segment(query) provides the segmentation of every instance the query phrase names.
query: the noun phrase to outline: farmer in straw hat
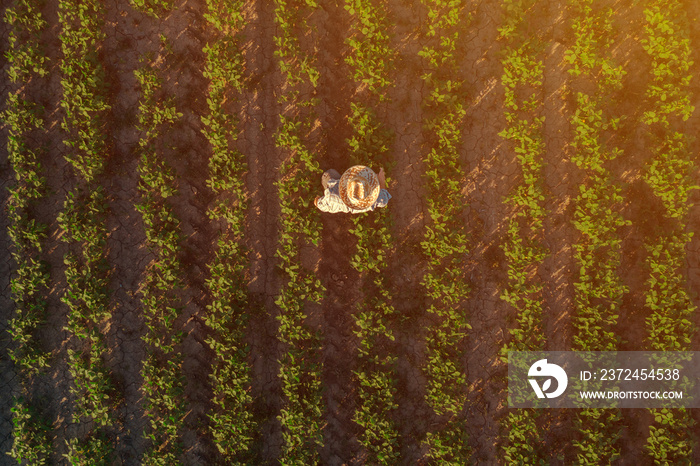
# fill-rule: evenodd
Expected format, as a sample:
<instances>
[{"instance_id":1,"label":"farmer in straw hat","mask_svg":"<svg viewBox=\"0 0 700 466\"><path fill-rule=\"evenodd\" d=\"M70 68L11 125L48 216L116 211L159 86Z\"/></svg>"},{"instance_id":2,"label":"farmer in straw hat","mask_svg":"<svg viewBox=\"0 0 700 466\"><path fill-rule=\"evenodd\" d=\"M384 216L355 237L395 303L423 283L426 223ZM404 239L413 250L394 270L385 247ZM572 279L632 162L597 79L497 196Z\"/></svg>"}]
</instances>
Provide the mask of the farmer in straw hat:
<instances>
[{"instance_id":1,"label":"farmer in straw hat","mask_svg":"<svg viewBox=\"0 0 700 466\"><path fill-rule=\"evenodd\" d=\"M385 207L392 196L387 191L383 167L379 172L378 176L371 168L361 165L356 165L345 171L342 176L334 169L327 170L322 176L322 184L324 188L324 196L317 196L313 204L322 211L332 213L342 212L353 213L367 212L378 207Z\"/></svg>"}]
</instances>

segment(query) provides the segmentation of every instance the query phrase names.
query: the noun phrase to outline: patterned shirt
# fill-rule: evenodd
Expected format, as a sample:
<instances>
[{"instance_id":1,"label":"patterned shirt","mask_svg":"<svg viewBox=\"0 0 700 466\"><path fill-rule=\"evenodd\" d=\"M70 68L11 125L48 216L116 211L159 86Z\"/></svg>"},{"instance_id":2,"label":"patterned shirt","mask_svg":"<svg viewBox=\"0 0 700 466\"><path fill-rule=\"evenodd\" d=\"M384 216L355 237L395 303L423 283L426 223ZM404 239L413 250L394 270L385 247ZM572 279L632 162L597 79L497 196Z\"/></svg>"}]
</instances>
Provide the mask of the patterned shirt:
<instances>
[{"instance_id":1,"label":"patterned shirt","mask_svg":"<svg viewBox=\"0 0 700 466\"><path fill-rule=\"evenodd\" d=\"M381 189L377 199L370 207L360 210L351 208L345 204L339 194L339 179L331 179L327 182L328 186L324 191L324 197L318 199L316 205L322 212L336 213L340 212L349 213L359 213L371 211L378 207L385 207L392 196L385 189Z\"/></svg>"}]
</instances>

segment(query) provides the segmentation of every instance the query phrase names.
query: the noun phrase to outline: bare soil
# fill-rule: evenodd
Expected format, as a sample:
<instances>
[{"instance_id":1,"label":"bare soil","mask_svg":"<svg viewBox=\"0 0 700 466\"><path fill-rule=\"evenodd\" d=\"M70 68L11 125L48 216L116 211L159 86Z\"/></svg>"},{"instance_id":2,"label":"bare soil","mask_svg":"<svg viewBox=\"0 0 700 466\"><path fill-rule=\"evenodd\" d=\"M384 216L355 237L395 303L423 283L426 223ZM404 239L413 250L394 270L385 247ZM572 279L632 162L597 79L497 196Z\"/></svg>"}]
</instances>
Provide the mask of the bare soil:
<instances>
[{"instance_id":1,"label":"bare soil","mask_svg":"<svg viewBox=\"0 0 700 466\"><path fill-rule=\"evenodd\" d=\"M8 351L11 347L11 338L8 332L8 322L13 313L14 305L11 299L10 283L13 266L10 248L10 239L7 233L8 219L4 209L0 219L0 389L4 395L0 399L0 451L5 452L10 450L12 446L12 425L11 418L12 396L16 394L18 383L13 365L9 357ZM7 189L12 185L13 178L6 145L2 144L0 148L0 203L3 207L7 205L8 195ZM8 46L9 31L4 27L0 32L0 56L4 57ZM12 85L4 78L1 87L3 96L12 90ZM9 2L3 0L0 6L0 13L4 17L5 9L9 6ZM7 75L8 65L4 60L0 71L3 77ZM2 128L2 140L7 140L8 134L7 128ZM0 112L4 111L6 107L4 99L0 104Z\"/></svg>"},{"instance_id":2,"label":"bare soil","mask_svg":"<svg viewBox=\"0 0 700 466\"><path fill-rule=\"evenodd\" d=\"M252 389L261 438L258 450L263 463L268 464L278 457L283 444L281 426L276 417L282 406L282 391L278 376L279 368L278 361L282 354L282 350L276 338L278 325L275 317L280 313L274 302L281 283L277 268L279 260L275 257L280 209L274 184L282 157L273 136L278 126L281 107L277 101L279 90L283 81L277 70L273 38L276 31L273 5L269 2L249 2L245 10L246 24L243 33L247 40L243 49L247 67L249 81L241 96L238 109L240 133L238 147L245 154L251 154L248 160L249 173L247 183L250 202L246 228L247 245L249 252L249 290L259 310L251 315L250 334L253 374Z\"/></svg>"},{"instance_id":3,"label":"bare soil","mask_svg":"<svg viewBox=\"0 0 700 466\"><path fill-rule=\"evenodd\" d=\"M0 217L0 277L0 389L4 395L0 398L0 451L4 452L10 450L12 446L12 426L11 417L12 399L17 393L19 382L8 352L11 347L11 337L8 332L9 320L12 316L14 309L14 305L11 299L10 281L14 264L10 252L10 239L7 233L8 222L5 214ZM11 168L7 158L7 150L3 147L0 151L0 187L1 191L0 201L5 206L8 198L7 190L13 181ZM3 96L8 92L5 86ZM4 36L1 43L6 44ZM6 73L5 66L1 72ZM3 131L5 137L8 131ZM0 108L4 111L4 104Z\"/></svg>"}]
</instances>

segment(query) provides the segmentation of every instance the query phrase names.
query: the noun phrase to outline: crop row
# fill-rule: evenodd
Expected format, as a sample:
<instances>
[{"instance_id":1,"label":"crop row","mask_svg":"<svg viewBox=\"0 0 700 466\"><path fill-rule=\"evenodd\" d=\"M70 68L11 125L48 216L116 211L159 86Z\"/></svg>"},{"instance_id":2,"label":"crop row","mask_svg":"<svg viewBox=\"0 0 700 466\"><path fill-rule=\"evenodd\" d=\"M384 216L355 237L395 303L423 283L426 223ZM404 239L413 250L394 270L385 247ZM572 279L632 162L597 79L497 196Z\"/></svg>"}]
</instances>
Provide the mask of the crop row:
<instances>
[{"instance_id":1,"label":"crop row","mask_svg":"<svg viewBox=\"0 0 700 466\"><path fill-rule=\"evenodd\" d=\"M17 267L17 277L10 282L17 315L11 322L11 336L17 346L9 352L13 361L26 375L32 375L48 365L48 355L43 352L33 337L34 332L44 319L45 301L41 296L48 279L46 267L38 258L46 232L46 225L38 222L32 215L32 208L46 193L46 181L39 158L42 150L33 146L30 136L44 125L41 115L43 110L39 105L23 97L23 92L9 92L3 119L9 130L7 147L9 160L15 173L15 186L9 190L8 217L10 223L8 233L15 250L12 255ZM10 66L15 76L20 75L27 79L31 76L11 58ZM6 18L12 18L20 14L20 5L6 11ZM21 32L13 30L12 37L22 36ZM18 25L19 21L9 19L8 24ZM26 16L35 14L27 7ZM39 29L44 26L43 22L36 25Z\"/></svg>"},{"instance_id":2,"label":"crop row","mask_svg":"<svg viewBox=\"0 0 700 466\"><path fill-rule=\"evenodd\" d=\"M184 337L175 324L180 312L182 304L177 291L182 288L183 272L179 257L181 240L180 223L173 212L169 199L177 194L174 170L167 164L163 153L164 141L173 124L182 114L178 113L171 99L164 97L158 69L150 62L135 71L141 90L138 118L138 128L142 133L139 143L140 160L138 168L140 202L135 206L142 216L148 245L155 258L148 266L140 289L146 333L142 336L148 351L142 369L146 413L150 422L146 434L151 443L142 461L146 465L165 465L176 464L182 451L182 443L179 433L186 411L183 401L184 383L181 368L183 359L179 346Z\"/></svg>"},{"instance_id":3,"label":"crop row","mask_svg":"<svg viewBox=\"0 0 700 466\"><path fill-rule=\"evenodd\" d=\"M423 369L427 382L426 404L444 421L437 430L428 433L424 443L428 450L428 459L441 464L462 464L469 462L470 450L461 417L466 401L467 392L465 370L463 366L463 341L470 327L463 304L469 293L469 286L463 267L465 257L468 252L468 240L464 229L463 212L465 204L461 190L465 174L460 162L461 133L466 111L463 103L466 99L463 81L459 77L457 45L469 19L464 17L464 2L457 0L424 1L429 13L425 44L419 54L425 61L423 80L427 88L423 103L428 117L424 129L431 148L423 158L427 188L428 223L421 247L428 265L421 282L428 297L426 351L426 363Z\"/></svg>"},{"instance_id":4,"label":"crop row","mask_svg":"<svg viewBox=\"0 0 700 466\"><path fill-rule=\"evenodd\" d=\"M604 113L604 103L612 98L613 93L622 87L623 69L613 64L609 56L610 52L613 10L609 8L594 9L592 1L571 2L577 14L572 26L576 39L572 48L566 51L565 56L571 76L592 80L596 86L596 92L589 94L582 92L575 92L575 111L571 118L574 134L572 160L585 176L575 201L574 224L582 236L574 246L574 256L579 272L575 282L574 350L613 351L617 348L618 338L614 330L622 297L627 290L621 282L618 271L621 260L621 241L617 231L629 223L616 211L616 207L622 200L620 189L605 164L621 155L622 151L603 142L605 130L616 130L619 120ZM618 432L614 427L619 418L619 410L583 409L578 414L575 423L580 437L573 442L578 451L577 462L581 464L598 464L610 462L619 457Z\"/></svg>"},{"instance_id":5,"label":"crop row","mask_svg":"<svg viewBox=\"0 0 700 466\"><path fill-rule=\"evenodd\" d=\"M695 309L687 293L680 269L685 260L685 245L691 240L692 232L686 232L691 192L699 187L694 184L691 175L695 167L688 147L689 141L687 135L671 130L670 119L687 121L694 108L690 106L691 54L690 43L685 15L679 2L669 0L663 5L652 4L645 11L646 22L643 46L652 59L652 70L654 77L646 92L648 104L652 109L644 113L643 122L657 130L648 134L652 144L653 157L647 168L644 178L665 209L664 217L673 227L671 233L661 232L657 242L648 245L648 264L651 274L648 282L647 305L653 313L648 322L650 330L649 341L654 349L669 351L689 350L692 331L688 318Z\"/></svg>"},{"instance_id":6,"label":"crop row","mask_svg":"<svg viewBox=\"0 0 700 466\"><path fill-rule=\"evenodd\" d=\"M353 69L353 78L356 82L366 84L369 91L383 99L385 95L385 89L391 85L389 78L389 68L392 62L386 58L393 55L388 34L387 25L386 6L384 2L378 2L376 6L373 2L366 0L345 0L345 9L354 19L353 26L354 32L346 41L353 51L346 57L346 61Z\"/></svg>"},{"instance_id":7,"label":"crop row","mask_svg":"<svg viewBox=\"0 0 700 466\"><path fill-rule=\"evenodd\" d=\"M49 365L50 354L43 350L36 337L36 331L45 322L47 285L49 279L48 268L40 259L47 227L33 216L32 210L46 195L46 182L39 158L43 152L31 142L33 134L43 126L42 107L26 97L23 87L33 79L38 79L47 74L47 60L39 44L40 34L47 27L36 1L18 0L5 11L4 21L9 28L9 45L7 53L9 80L19 86L16 92L9 93L2 119L8 129L7 154L15 176L15 183L9 190L9 201L7 206L8 232L13 248L12 257L16 266L16 275L10 282L15 311L8 330L15 346L7 351L19 374L20 394L13 401L13 442L9 455L21 464L25 462L37 465L45 465L51 452L50 428L38 411L30 393L29 387L34 376Z\"/></svg>"},{"instance_id":8,"label":"crop row","mask_svg":"<svg viewBox=\"0 0 700 466\"><path fill-rule=\"evenodd\" d=\"M613 330L620 301L626 289L620 282L617 270L620 263L620 240L617 234L618 228L630 224L615 211L615 206L622 201L619 187L604 164L622 154L620 149L606 147L602 141L604 131L617 128L619 119L609 117L603 113L603 102L616 90L621 88L622 69L612 65L608 58L600 56L600 50L607 50L607 44L598 44L599 38L610 32L610 16L606 11L595 15L589 2L578 3L579 17L574 23L577 39L573 49L567 51L566 57L572 68L568 71L574 76L584 75L595 79L598 86L598 92L591 94L576 92L576 108L571 120L574 131L573 147L575 152L571 160L586 174L586 180L579 187L573 224L582 235L581 241L575 245L575 257L580 270L575 286L576 325L579 331L574 338L574 346L578 349L592 347L598 350L615 350L618 339Z\"/></svg>"},{"instance_id":9,"label":"crop row","mask_svg":"<svg viewBox=\"0 0 700 466\"><path fill-rule=\"evenodd\" d=\"M682 269L686 259L685 247L692 237L692 232L685 232L691 203L689 197L695 186L691 177L695 168L689 148L689 138L683 133L671 130L672 124L687 120L694 109L690 103L691 57L688 21L682 3L676 0L646 4L643 47L651 59L653 77L646 91L647 105L642 121L655 130L647 132L654 155L643 177L664 208L663 219L658 219L664 229L646 244L648 255L646 261L650 276L647 281L646 304L651 313L646 322L650 349L658 351L689 351L692 336L697 330L691 319L696 309L688 294ZM646 447L655 464L689 464L692 460L692 430L694 422L686 409L672 410L651 410L654 417Z\"/></svg>"},{"instance_id":10,"label":"crop row","mask_svg":"<svg viewBox=\"0 0 700 466\"><path fill-rule=\"evenodd\" d=\"M395 464L399 457L398 431L394 417L398 406L394 398L397 390L396 358L389 349L395 338L391 325L394 310L388 285L386 269L386 259L391 242L389 217L385 211L374 211L369 215L361 214L352 216L354 225L351 231L357 238L357 247L350 264L360 273L364 295L358 304L354 317L356 326L354 333L360 339L358 365L355 372L359 385L358 402L353 419L361 428L358 439L367 452L366 461L371 464ZM350 65L353 78L357 87L366 86L368 92L364 101L351 102L351 114L348 119L353 132L348 141L353 164L377 167L384 164L391 136L378 119L369 102L377 103L386 100L386 89L390 85L389 71L393 58L388 32L389 28L386 11L386 1L374 2L366 0L346 0L344 7L352 18L350 34L346 41L351 50L344 60Z\"/></svg>"},{"instance_id":11,"label":"crop row","mask_svg":"<svg viewBox=\"0 0 700 466\"><path fill-rule=\"evenodd\" d=\"M106 224L107 208L104 193L99 181L104 169L108 148L104 128L109 107L107 103L103 69L98 54L104 35L101 31L104 14L100 1L88 1L60 0L58 17L61 28L60 39L63 56L60 66L63 92L61 105L64 115L61 126L67 136L64 142L67 148L65 159L72 167L78 180L75 187L68 193L63 210L58 217L58 223L64 232L62 239L72 244L71 251L64 255L66 287L62 300L69 308L67 329L75 338L74 348L68 348L68 367L73 380L71 391L74 397L73 423L87 423L88 431L87 436L69 439L66 457L70 464L101 464L109 461L114 447L104 438L115 422L114 411L118 401L114 398L112 381L104 360L106 353L104 329L111 316L108 293L109 271L106 256L106 242L108 235Z\"/></svg>"},{"instance_id":12,"label":"crop row","mask_svg":"<svg viewBox=\"0 0 700 466\"><path fill-rule=\"evenodd\" d=\"M503 247L508 269L508 284L500 297L515 310L516 327L509 330L511 338L504 348L505 351L536 351L544 349L542 281L532 277L539 269L547 253L541 242L545 214L542 171L545 146L543 135L544 118L543 111L543 63L537 52L539 43L536 37L526 37L522 30L536 5L535 0L512 0L503 3L504 23L500 30L500 37L505 43L502 61L504 70L501 80L504 88L506 128L498 134L511 143L522 173L522 181L511 191L505 202L513 209ZM548 455L541 450L542 438L536 422L540 410L519 409L511 410L506 417L507 438L503 449L505 461L512 464L541 464Z\"/></svg>"},{"instance_id":13,"label":"crop row","mask_svg":"<svg viewBox=\"0 0 700 466\"><path fill-rule=\"evenodd\" d=\"M286 402L280 413L284 443L280 460L281 464L318 464L319 450L323 442L323 423L324 413L321 389L321 357L319 349L322 342L320 332L306 322L306 308L309 303L320 303L325 291L317 277L300 265L300 248L305 245L319 245L321 225L319 214L311 203L318 185L312 181L320 179L321 170L307 137L313 122L314 94L318 78L313 55L302 50L297 32L307 30L306 16L319 6L315 1L297 2L275 0L275 20L279 31L274 37L279 66L286 80L286 88L279 98L279 103L290 108L286 114L280 114L280 125L276 134L276 143L287 156L280 168L280 176L276 184L281 206L281 220L279 242L276 254L280 259L280 268L283 274L283 286L275 301L280 309L278 335L286 350L280 361L279 373Z\"/></svg>"},{"instance_id":14,"label":"crop row","mask_svg":"<svg viewBox=\"0 0 700 466\"><path fill-rule=\"evenodd\" d=\"M250 461L251 444L256 430L256 423L252 416L251 371L248 362L248 351L244 339L249 312L245 276L248 262L242 240L248 201L244 183L247 168L244 155L231 147L237 137L236 120L229 110L229 95L242 88L244 59L240 50L240 31L244 24L242 13L244 2L240 0L210 1L205 17L218 32L218 38L204 47L205 56L204 75L209 81L207 101L210 111L202 117L203 131L212 149L209 165L208 187L216 195L216 203L206 212L209 218L221 225L214 258L209 267L210 278L206 282L212 300L208 306L206 323L213 333L206 340L215 355L210 378L216 410L210 415L210 431L222 458L230 464Z\"/></svg>"}]
</instances>

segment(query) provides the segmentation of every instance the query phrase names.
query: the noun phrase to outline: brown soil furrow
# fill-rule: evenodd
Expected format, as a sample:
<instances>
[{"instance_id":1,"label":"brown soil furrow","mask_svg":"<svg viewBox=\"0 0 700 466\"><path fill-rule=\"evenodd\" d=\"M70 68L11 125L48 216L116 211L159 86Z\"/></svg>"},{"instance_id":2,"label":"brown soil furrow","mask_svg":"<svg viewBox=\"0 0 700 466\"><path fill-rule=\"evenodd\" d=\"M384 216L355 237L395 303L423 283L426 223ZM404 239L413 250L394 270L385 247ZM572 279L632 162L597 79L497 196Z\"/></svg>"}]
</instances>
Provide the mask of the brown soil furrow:
<instances>
[{"instance_id":1,"label":"brown soil furrow","mask_svg":"<svg viewBox=\"0 0 700 466\"><path fill-rule=\"evenodd\" d=\"M13 172L9 163L4 143L0 150L0 205L4 213L0 216L0 389L4 395L0 399L0 454L9 460L6 454L12 448L12 417L11 410L13 397L17 394L20 381L8 354L8 350L12 347L11 337L8 331L9 321L13 316L15 307L11 298L10 281L15 264L11 258L10 239L7 233L8 219L4 212L7 207L8 194L7 189L13 185ZM4 66L0 71L2 74L3 96L7 95L8 91L6 77L6 70ZM1 132L3 141L7 140L7 129ZM5 111L4 98L0 106L0 111ZM6 37L2 33L2 44L6 44ZM4 54L4 47L1 47L0 53Z\"/></svg>"},{"instance_id":2,"label":"brown soil furrow","mask_svg":"<svg viewBox=\"0 0 700 466\"><path fill-rule=\"evenodd\" d=\"M112 147L104 182L109 202L108 229L110 233L107 244L109 261L113 268L111 283L112 320L107 339L110 354L108 364L121 400L118 413L121 422L116 430L115 449L116 458L124 465L138 465L149 443L143 437L148 421L144 411L141 369L147 353L142 337L145 331L139 290L145 269L155 257L146 246L145 232L141 216L133 206L139 202L138 191L139 174L137 170L139 163L138 142L140 134L136 127L140 90L133 71L140 67L139 58L146 50L155 50L152 41L144 32L142 14L133 10L128 0L116 0L106 4L105 39L104 49L106 76L109 86L111 110L110 132Z\"/></svg>"},{"instance_id":3,"label":"brown soil furrow","mask_svg":"<svg viewBox=\"0 0 700 466\"><path fill-rule=\"evenodd\" d=\"M573 283L575 268L572 245L578 234L571 223L575 198L580 175L570 159L573 150L569 145L573 136L569 122L572 110L567 99L569 76L565 69L564 52L571 45L570 20L565 7L559 2L548 2L548 10L543 19L551 40L545 52L544 65L544 105L545 111L544 134L546 148L544 169L545 207L547 214L544 221L544 245L548 253L540 270L544 287L543 326L547 338L545 350L562 351L571 349L572 329L571 322L574 303L574 292ZM572 457L562 463L562 459L570 449L570 439L572 426L570 412L565 410L556 410L541 417L544 445L543 451L551 451L554 465L571 463Z\"/></svg>"},{"instance_id":4,"label":"brown soil furrow","mask_svg":"<svg viewBox=\"0 0 700 466\"><path fill-rule=\"evenodd\" d=\"M544 168L545 188L548 195L545 206L547 214L544 224L545 237L544 242L549 254L543 264L545 331L547 338L547 350L562 351L571 348L571 313L573 309L574 290L572 285L574 269L572 240L578 235L569 221L573 214L573 202L580 176L570 159L573 150L569 145L573 136L570 125L571 108L567 100L569 76L564 67L564 53L569 46L568 35L569 20L565 8L558 2L550 2L548 23L552 25L552 42L547 49L544 65L545 120L544 133L547 142Z\"/></svg>"},{"instance_id":5,"label":"brown soil furrow","mask_svg":"<svg viewBox=\"0 0 700 466\"><path fill-rule=\"evenodd\" d=\"M488 1L474 5L473 17L469 33L464 39L467 48L462 67L470 99L467 105L466 126L463 136L464 161L466 170L466 198L469 206L465 211L465 220L471 244L469 256L465 265L471 284L471 294L465 305L472 330L468 331L465 359L469 389L465 425L473 451L471 461L475 464L495 464L498 457L499 426L496 420L504 414L502 395L507 367L497 358L505 342L508 307L499 297L506 277L500 245L508 211L502 201L510 186L509 176L515 170L514 159L508 154L498 133L505 125L502 104L504 96L500 81L502 73L499 54L500 45L496 40L501 19L500 2Z\"/></svg>"},{"instance_id":6,"label":"brown soil furrow","mask_svg":"<svg viewBox=\"0 0 700 466\"><path fill-rule=\"evenodd\" d=\"M690 152L696 167L693 177L696 185L700 186L700 139L697 135L697 129L700 124L700 2L686 2L687 14L690 25L691 55L694 65L689 72L694 76L690 84L691 94L691 103L694 107L694 112L685 125L685 133L695 137L691 140ZM686 249L687 273L688 282L687 287L691 298L696 308L693 319L696 328L700 330L700 190L695 190L691 196L692 207L689 212L688 230L694 233L693 237ZM691 460L691 464L700 464L700 445L696 444ZM693 338L691 345L691 350L700 351L700 331L698 331ZM695 430L700 424L700 409L694 409L691 414L696 423Z\"/></svg>"},{"instance_id":7,"label":"brown soil furrow","mask_svg":"<svg viewBox=\"0 0 700 466\"><path fill-rule=\"evenodd\" d=\"M428 149L423 136L423 102L427 91L420 77L424 60L417 54L421 49L420 30L427 17L425 7L397 2L392 2L388 14L395 26L392 47L396 52L394 85L388 91L389 103L382 117L386 126L395 135L390 154L394 165L388 172L390 179L388 189L393 197L389 205L393 223L391 234L394 248L388 258L389 282L393 304L399 320L406 319L395 331L397 338L397 375L399 387L395 400L398 404L397 421L401 443L401 464L416 464L425 453L421 447L421 441L429 429L433 414L425 401L424 350L425 333L421 321L426 309L426 298L420 282L425 264L420 244L424 234L426 209L423 173L425 169L422 159Z\"/></svg>"},{"instance_id":8,"label":"brown soil furrow","mask_svg":"<svg viewBox=\"0 0 700 466\"><path fill-rule=\"evenodd\" d=\"M0 248L2 248L2 255L0 259L0 348L0 389L4 393L0 402L0 414L2 418L0 422L0 454L4 455L12 448L12 416L11 409L13 405L13 397L18 395L20 379L8 354L8 349L12 347L11 338L8 332L8 322L14 311L14 305L10 297L10 280L12 269L9 246L10 242L6 232L7 223L3 220L0 225L3 229L0 239ZM7 197L3 195L0 200L4 205ZM0 186L4 190L7 184L3 181ZM0 162L0 167L4 168L5 164Z\"/></svg>"},{"instance_id":9,"label":"brown soil furrow","mask_svg":"<svg viewBox=\"0 0 700 466\"><path fill-rule=\"evenodd\" d=\"M322 385L327 388L324 395L326 406L326 426L324 430L324 446L321 452L321 463L330 465L357 464L360 446L357 440L357 427L352 420L356 403L356 381L352 371L356 368L356 350L357 340L353 333L355 326L352 315L361 296L359 276L349 263L356 239L349 231L352 226L351 215L322 213L322 241L320 251L321 255L317 272L327 293L322 304L324 332ZM318 48L317 65L320 75L318 90L319 104L317 108L322 130L320 149L317 153L323 171L334 168L340 173L350 165L346 142L351 130L347 122L353 85L349 77L350 71L343 58L347 50L344 39L349 33L349 17L338 2L324 1L310 19L311 24L318 28L317 42L323 46ZM318 196L323 193L320 177L314 177Z\"/></svg>"},{"instance_id":10,"label":"brown soil furrow","mask_svg":"<svg viewBox=\"0 0 700 466\"><path fill-rule=\"evenodd\" d=\"M185 398L188 404L182 435L185 451L183 461L193 464L210 463L217 451L208 433L209 415L212 409L212 393L208 377L210 366L207 355L208 347L204 342L206 328L203 323L209 298L205 282L208 275L207 266L211 261L216 243L217 233L205 213L212 196L205 182L209 178L208 161L211 153L208 142L201 131L203 127L200 117L208 113L206 101L208 82L201 73L204 66L203 48L208 38L207 23L203 16L208 8L204 0L183 0L175 3L175 9L162 20L156 32L166 36L169 44L164 48L170 51L165 63L163 88L166 95L173 96L175 106L182 115L165 138L171 149L165 148L167 160L177 173L178 193L170 202L179 221L183 239L181 243L184 287L181 294L183 309L179 318L185 335L181 348L183 359L182 371L185 378Z\"/></svg>"},{"instance_id":11,"label":"brown soil furrow","mask_svg":"<svg viewBox=\"0 0 700 466\"><path fill-rule=\"evenodd\" d=\"M622 65L627 72L622 89L607 110L611 116L626 116L621 129L611 134L610 145L623 149L623 154L610 165L613 176L623 187L622 194L625 200L620 209L623 217L632 221L632 225L619 232L622 239L622 263L620 267L621 278L630 290L623 298L616 332L621 336L620 350L641 350L646 348L643 342L646 332L644 326L629 325L642 317L646 288L644 283L648 276L645 263L644 242L650 240L650 224L647 210L654 201L648 198L651 194L647 185L641 178L646 170L646 164L651 154L643 126L640 121L641 115L645 108L643 96L651 78L650 59L634 36L642 33L640 22L643 18L641 7L629 7L618 11L618 20L629 28L621 29L614 42L613 58L616 64Z\"/></svg>"},{"instance_id":12,"label":"brown soil furrow","mask_svg":"<svg viewBox=\"0 0 700 466\"><path fill-rule=\"evenodd\" d=\"M19 380L7 352L12 346L11 337L8 332L9 321L13 316L15 307L11 297L10 282L14 267L14 262L11 257L10 239L7 233L8 223L8 218L6 214L8 195L7 189L13 185L13 172L9 162L6 143L8 136L8 130L3 126L0 132L0 198L0 208L2 213L0 217L0 389L4 395L0 399L0 455L9 461L10 459L6 454L12 448L12 400L19 388ZM6 96L13 88L7 77L8 63L3 60L3 65L0 69L0 86L2 90L0 100L0 112L4 112L6 108L5 101ZM0 32L0 56L4 57L8 48L9 28L5 27ZM10 6L11 2L3 1L0 8L0 14L4 17L6 8ZM16 464L13 460L10 464Z\"/></svg>"},{"instance_id":13,"label":"brown soil furrow","mask_svg":"<svg viewBox=\"0 0 700 466\"><path fill-rule=\"evenodd\" d=\"M687 3L687 16L690 22L691 57L694 64L689 73L694 77L690 83L691 103L694 107L693 113L684 126L685 133L691 136L690 145L690 153L695 165L695 170L693 177L696 185L700 186L700 137L697 137L697 129L700 124L700 3ZM689 213L688 230L694 233L693 237L687 248L688 288L690 296L697 309L694 316L696 327L700 330L700 190L694 190L689 201L694 204ZM700 351L700 331L698 331L690 348L695 351ZM696 456L694 462L700 464L700 447L695 449ZM695 419L700 423L700 410L695 410L696 415Z\"/></svg>"},{"instance_id":14,"label":"brown soil furrow","mask_svg":"<svg viewBox=\"0 0 700 466\"><path fill-rule=\"evenodd\" d=\"M686 249L687 253L687 289L696 308L692 319L697 329L700 329L700 191L696 190L694 195L690 198L694 201L694 206L690 209L689 216L691 220L689 223L688 230L694 232L694 236ZM700 331L698 331L692 340L691 347L691 351L700 351ZM700 464L700 446L695 445L691 460L691 464ZM692 409L692 416L696 423L695 430L700 424L700 409ZM700 176L696 170L695 178L696 184L700 185ZM700 98L695 101L696 109L696 115L698 115L697 110L700 106ZM698 154L698 149L696 145L693 154ZM696 96L700 95L696 92ZM700 122L696 121L696 125Z\"/></svg>"},{"instance_id":15,"label":"brown soil furrow","mask_svg":"<svg viewBox=\"0 0 700 466\"><path fill-rule=\"evenodd\" d=\"M323 370L322 381L325 388L326 418L327 424L324 431L324 447L321 452L321 460L323 464L360 464L357 459L360 452L360 447L357 441L357 428L352 420L356 403L356 381L352 372L356 367L356 353L357 341L352 332L355 327L352 315L361 296L358 273L348 264L348 252L356 237L347 231L352 226L348 216L329 214L323 214L322 259L318 271L327 292L323 302L324 324Z\"/></svg>"},{"instance_id":16,"label":"brown soil furrow","mask_svg":"<svg viewBox=\"0 0 700 466\"><path fill-rule=\"evenodd\" d=\"M61 241L63 232L56 222L56 217L63 209L63 203L69 190L73 187L72 171L63 157L65 149L61 142L63 134L59 132L57 120L55 125L46 138L51 141L45 159L45 172L51 174L47 179L49 196L38 210L38 218L48 224L48 236L42 259L48 263L50 276L49 283L49 293L47 297L47 324L41 336L48 351L52 351L53 360L47 372L39 377L33 384L35 392L34 396L45 401L46 417L55 429L54 452L53 458L57 461L65 451L65 443L72 420L72 409L74 398L69 391L73 383L68 368L66 349L71 347L70 335L64 328L67 324L68 307L60 301L65 292L64 256L69 250L68 245Z\"/></svg>"},{"instance_id":17,"label":"brown soil furrow","mask_svg":"<svg viewBox=\"0 0 700 466\"><path fill-rule=\"evenodd\" d=\"M245 232L250 262L248 287L251 298L261 310L251 316L249 331L250 356L253 371L252 390L255 406L255 414L260 423L261 442L258 446L261 460L265 464L272 462L279 456L282 445L282 432L277 416L282 405L280 381L278 377L280 350L277 334L278 323L275 318L280 312L274 300L280 289L280 282L276 268L279 262L275 255L277 247L278 223L280 212L277 190L274 185L281 160L280 150L275 146L275 131L279 124L278 116L282 110L276 99L283 82L278 70L273 38L277 31L272 2L260 1L249 1L245 9L246 25L242 34L247 40L244 45L244 53L248 83L240 98L239 128L242 133L237 146L247 158L248 169L247 182L250 203Z\"/></svg>"}]
</instances>

